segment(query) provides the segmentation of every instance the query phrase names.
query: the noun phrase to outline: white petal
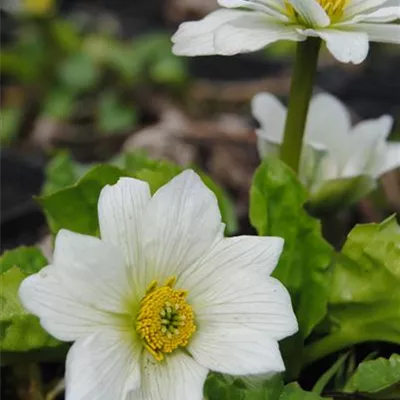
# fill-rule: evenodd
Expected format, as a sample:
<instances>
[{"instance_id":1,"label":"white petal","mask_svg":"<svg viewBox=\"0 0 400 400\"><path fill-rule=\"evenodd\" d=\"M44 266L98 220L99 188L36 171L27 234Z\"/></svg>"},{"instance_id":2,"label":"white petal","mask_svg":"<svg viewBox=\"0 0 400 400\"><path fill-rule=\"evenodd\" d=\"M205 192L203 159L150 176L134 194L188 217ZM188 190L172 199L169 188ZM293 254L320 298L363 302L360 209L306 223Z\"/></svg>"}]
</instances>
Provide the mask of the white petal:
<instances>
[{"instance_id":1,"label":"white petal","mask_svg":"<svg viewBox=\"0 0 400 400\"><path fill-rule=\"evenodd\" d=\"M60 276L59 268L50 266L44 268L37 274L32 275L25 279L20 286L19 293L20 298L25 309L40 318L40 322L44 329L59 340L71 341L92 333L104 326L110 326L123 323L110 314L100 310L93 306L88 301L84 302L79 297L86 294L75 293L75 286L73 281L65 279L65 276Z\"/></svg>"},{"instance_id":2,"label":"white petal","mask_svg":"<svg viewBox=\"0 0 400 400\"><path fill-rule=\"evenodd\" d=\"M133 341L133 332L121 332L109 330L104 330L93 334L74 343L68 354L66 364L66 400L95 400L125 399L128 393L138 387L140 383L140 360L141 346Z\"/></svg>"},{"instance_id":3,"label":"white petal","mask_svg":"<svg viewBox=\"0 0 400 400\"><path fill-rule=\"evenodd\" d=\"M208 369L200 365L192 358L181 351L177 350L170 354L161 362L157 361L146 351L142 354L142 378L140 388L131 393L128 397L129 400L203 400L203 387L208 371Z\"/></svg>"},{"instance_id":4,"label":"white petal","mask_svg":"<svg viewBox=\"0 0 400 400\"><path fill-rule=\"evenodd\" d=\"M132 296L132 292L133 288L129 285L130 270L124 261L122 252L118 248L95 237L79 234L65 230L61 230L58 234L56 239L53 260L53 266L60 269L63 274L71 281L76 289L77 300L84 302L88 302L97 308L114 312L119 313L123 312L123 303Z\"/></svg>"},{"instance_id":5,"label":"white petal","mask_svg":"<svg viewBox=\"0 0 400 400\"><path fill-rule=\"evenodd\" d=\"M188 290L188 301L193 307L200 326L204 322L224 325L233 328L238 325L251 329L264 331L272 338L279 340L292 334L297 331L297 323L292 308L290 296L287 291L279 281L260 272L261 266L256 272L248 264L245 256L233 265L229 265L230 257L226 253L218 254L224 249L224 245L219 245L208 254L199 264L188 270L178 279L177 286ZM243 260L243 265L239 262Z\"/></svg>"},{"instance_id":6,"label":"white petal","mask_svg":"<svg viewBox=\"0 0 400 400\"><path fill-rule=\"evenodd\" d=\"M300 41L305 40L305 37L296 31L292 26L281 24L272 20L265 14L253 11L226 23L216 30L214 38L214 46L217 54L224 55L232 55L236 54L256 51L274 42L281 40L287 40Z\"/></svg>"},{"instance_id":7,"label":"white petal","mask_svg":"<svg viewBox=\"0 0 400 400\"><path fill-rule=\"evenodd\" d=\"M212 323L201 328L201 331L195 333L190 343L188 348L193 357L201 364L214 371L226 373L233 375L247 375L282 372L285 368L279 349L277 341L270 338L265 332L243 328L238 322L237 326L220 324L215 327Z\"/></svg>"},{"instance_id":8,"label":"white petal","mask_svg":"<svg viewBox=\"0 0 400 400\"><path fill-rule=\"evenodd\" d=\"M140 231L141 219L145 208L151 197L149 186L146 182L131 178L120 178L116 185L108 185L103 188L100 195L98 205L99 221L101 237L104 241L108 242L121 249L129 266L136 266L140 260Z\"/></svg>"},{"instance_id":9,"label":"white petal","mask_svg":"<svg viewBox=\"0 0 400 400\"><path fill-rule=\"evenodd\" d=\"M343 103L333 96L326 93L314 95L311 101L306 124L305 142L315 147L322 145L328 151L330 155L334 157L340 165L344 165L348 158L349 153L347 140L351 125L350 115Z\"/></svg>"},{"instance_id":10,"label":"white petal","mask_svg":"<svg viewBox=\"0 0 400 400\"><path fill-rule=\"evenodd\" d=\"M354 25L354 29L356 29L367 34L370 41L377 42L391 43L396 44L400 44L400 24L383 24L363 23L359 23Z\"/></svg>"},{"instance_id":11,"label":"white petal","mask_svg":"<svg viewBox=\"0 0 400 400\"><path fill-rule=\"evenodd\" d=\"M302 19L306 22L308 26L315 27L324 27L329 25L330 21L329 17L321 6L317 1L313 0L288 0L289 4L290 2Z\"/></svg>"},{"instance_id":12,"label":"white petal","mask_svg":"<svg viewBox=\"0 0 400 400\"><path fill-rule=\"evenodd\" d=\"M204 266L212 261L212 265L223 270L231 268L236 271L236 269L245 269L262 274L266 276L272 273L276 266L283 249L284 240L279 237L238 236L231 238L225 238L217 243L210 251L207 255L205 261L200 263ZM188 270L188 276L193 272ZM192 273L196 276L196 271ZM202 268L196 266L195 268Z\"/></svg>"},{"instance_id":13,"label":"white petal","mask_svg":"<svg viewBox=\"0 0 400 400\"><path fill-rule=\"evenodd\" d=\"M343 17L344 19L348 19L354 16L355 15L363 13L371 10L381 6L388 1L386 0L352 0L348 2L347 3L344 9L344 13Z\"/></svg>"},{"instance_id":14,"label":"white petal","mask_svg":"<svg viewBox=\"0 0 400 400\"><path fill-rule=\"evenodd\" d=\"M358 32L330 29L323 30L319 29L314 32L325 41L328 49L337 60L344 63L350 63L359 64L364 61L368 53L369 48L368 35L362 31Z\"/></svg>"},{"instance_id":15,"label":"white petal","mask_svg":"<svg viewBox=\"0 0 400 400\"><path fill-rule=\"evenodd\" d=\"M357 176L363 174L373 174L376 164L381 164L379 155L377 153L379 143L383 143L390 132L393 120L390 116L381 116L383 117L373 120L369 120L363 121L355 126L351 132L348 139L348 145L353 151L341 174L344 177L348 177Z\"/></svg>"},{"instance_id":16,"label":"white petal","mask_svg":"<svg viewBox=\"0 0 400 400\"><path fill-rule=\"evenodd\" d=\"M387 7L379 9L378 10L368 14L359 14L349 21L349 23L357 23L361 22L376 23L381 23L390 22L400 18L400 6L396 7Z\"/></svg>"},{"instance_id":17,"label":"white petal","mask_svg":"<svg viewBox=\"0 0 400 400\"><path fill-rule=\"evenodd\" d=\"M377 140L385 140L389 136L393 123L393 118L389 115L384 115L379 118L375 119L365 120L355 125L350 134L350 136L354 143L353 142L354 149L356 144L368 147L372 147Z\"/></svg>"},{"instance_id":18,"label":"white petal","mask_svg":"<svg viewBox=\"0 0 400 400\"><path fill-rule=\"evenodd\" d=\"M400 143L392 142L387 142L386 145L386 150L383 164L376 168L377 172L377 176L380 176L390 171L400 167Z\"/></svg>"},{"instance_id":19,"label":"white petal","mask_svg":"<svg viewBox=\"0 0 400 400\"><path fill-rule=\"evenodd\" d=\"M129 297L130 288L126 283L125 267L121 256L114 250L98 239L61 230L56 239L55 248L54 264L43 269L38 273L30 276L23 281L18 292L23 304L26 309L39 317L43 327L57 339L69 341L91 333L103 326L124 325L128 323L122 315L129 302L124 299Z\"/></svg>"},{"instance_id":20,"label":"white petal","mask_svg":"<svg viewBox=\"0 0 400 400\"><path fill-rule=\"evenodd\" d=\"M176 276L190 266L207 252L215 241L222 239L224 226L222 222L217 200L213 192L206 187L198 175L191 170L186 170L157 191L149 203L144 215L143 242L147 261L146 270L146 279L148 283L155 279L160 282L172 276Z\"/></svg>"},{"instance_id":21,"label":"white petal","mask_svg":"<svg viewBox=\"0 0 400 400\"><path fill-rule=\"evenodd\" d=\"M276 97L269 93L259 93L253 97L251 104L252 113L259 123L262 128L259 130L260 136L275 143L282 143L283 137L284 127L287 113L286 109Z\"/></svg>"},{"instance_id":22,"label":"white petal","mask_svg":"<svg viewBox=\"0 0 400 400\"><path fill-rule=\"evenodd\" d=\"M265 1L241 0L218 0L218 4L223 7L230 8L239 8L243 7L251 10L263 12L280 20L283 22L287 22L289 21L288 17L284 13L284 4L278 4L274 1Z\"/></svg>"},{"instance_id":23,"label":"white petal","mask_svg":"<svg viewBox=\"0 0 400 400\"><path fill-rule=\"evenodd\" d=\"M216 54L214 46L214 32L222 25L229 21L248 13L245 11L220 9L211 13L201 20L182 23L177 31L172 37L172 41L174 44L172 51L178 55L195 56Z\"/></svg>"}]
</instances>

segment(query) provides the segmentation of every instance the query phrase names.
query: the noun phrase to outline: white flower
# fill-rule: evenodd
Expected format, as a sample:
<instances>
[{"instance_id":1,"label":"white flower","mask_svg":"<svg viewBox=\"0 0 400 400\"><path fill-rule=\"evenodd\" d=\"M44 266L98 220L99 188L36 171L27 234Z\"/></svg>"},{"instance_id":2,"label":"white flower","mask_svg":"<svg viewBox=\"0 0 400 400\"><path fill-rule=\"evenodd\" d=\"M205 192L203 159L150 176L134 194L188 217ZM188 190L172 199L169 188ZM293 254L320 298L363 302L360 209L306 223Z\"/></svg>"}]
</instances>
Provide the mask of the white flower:
<instances>
[{"instance_id":1,"label":"white flower","mask_svg":"<svg viewBox=\"0 0 400 400\"><path fill-rule=\"evenodd\" d=\"M148 183L130 178L121 178L115 186L105 186L100 195L98 208L101 239L62 230L56 237L53 263L22 282L20 296L25 307L40 318L42 326L58 339L75 342L69 352L66 364L66 400L167 400L202 400L203 384L209 370L238 375L272 373L285 370L277 341L296 332L297 325L288 292L277 280L269 276L276 265L283 246L282 238L244 236L232 238L223 238L224 228L215 196L193 171L188 170L176 177L151 196Z\"/></svg>"},{"instance_id":2,"label":"white flower","mask_svg":"<svg viewBox=\"0 0 400 400\"><path fill-rule=\"evenodd\" d=\"M173 50L175 54L191 56L220 54L227 55L256 51L274 42L281 40L303 41L308 37L319 37L326 42L328 48L335 58L342 62L361 63L367 56L370 41L400 43L400 24L386 24L400 18L400 0L393 6L385 0L218 0L219 5L224 7L213 12L200 21L183 23L172 38L174 45Z\"/></svg>"},{"instance_id":3,"label":"white flower","mask_svg":"<svg viewBox=\"0 0 400 400\"><path fill-rule=\"evenodd\" d=\"M327 94L316 94L311 101L305 130L304 143L300 165L300 179L313 193L317 193L325 183L333 180L367 176L374 181L383 174L400 166L400 142L386 142L392 126L392 118L386 115L377 119L367 120L361 122L352 127L350 116L345 106L336 98ZM283 139L284 126L286 117L286 109L275 96L267 93L260 93L252 99L252 113L260 124L260 129L256 130L258 141L258 148L261 156L277 155Z\"/></svg>"}]
</instances>

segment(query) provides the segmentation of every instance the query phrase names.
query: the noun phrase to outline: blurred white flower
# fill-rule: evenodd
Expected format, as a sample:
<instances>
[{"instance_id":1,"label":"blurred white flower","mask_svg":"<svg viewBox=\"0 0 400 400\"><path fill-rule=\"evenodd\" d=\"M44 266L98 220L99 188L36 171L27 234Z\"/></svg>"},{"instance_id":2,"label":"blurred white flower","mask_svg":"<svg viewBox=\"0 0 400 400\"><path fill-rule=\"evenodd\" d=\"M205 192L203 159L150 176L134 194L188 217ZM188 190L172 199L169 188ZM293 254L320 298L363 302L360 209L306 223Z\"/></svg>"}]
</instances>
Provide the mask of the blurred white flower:
<instances>
[{"instance_id":1,"label":"blurred white flower","mask_svg":"<svg viewBox=\"0 0 400 400\"><path fill-rule=\"evenodd\" d=\"M344 62L361 63L367 56L370 41L400 43L400 25L387 23L400 18L400 5L399 1L393 6L386 6L388 0L218 0L219 5L224 7L213 12L200 21L184 22L172 38L174 54L192 56L217 54L222 55L230 55L255 51L279 40L303 41L308 37L319 37L326 42L328 49L337 60Z\"/></svg>"},{"instance_id":2,"label":"blurred white flower","mask_svg":"<svg viewBox=\"0 0 400 400\"><path fill-rule=\"evenodd\" d=\"M353 178L361 176L368 177L373 182L383 174L400 166L400 142L387 142L387 138L391 130L393 120L388 114L377 119L367 120L361 122L352 127L349 113L345 106L336 98L328 94L316 94L311 101L306 126L300 165L300 179L310 190L312 194L316 194L330 181ZM258 147L260 156L277 155L282 142L286 115L286 109L275 96L267 93L259 93L252 99L252 113L260 124L260 129L256 130L258 141Z\"/></svg>"},{"instance_id":3,"label":"blurred white flower","mask_svg":"<svg viewBox=\"0 0 400 400\"><path fill-rule=\"evenodd\" d=\"M274 237L223 237L224 228L215 196L193 171L188 170L176 177L151 196L148 183L130 178L121 178L115 186L106 186L101 192L98 208L101 239L63 230L57 235L53 263L23 281L19 292L25 308L40 317L41 325L59 340L76 341L68 353L66 368L66 400L95 400L126 399L155 400L202 399L204 381L209 370L242 375L281 372L284 368L277 341L296 332L297 324L288 292L277 280L269 276L275 267L282 250L283 239Z\"/></svg>"}]
</instances>

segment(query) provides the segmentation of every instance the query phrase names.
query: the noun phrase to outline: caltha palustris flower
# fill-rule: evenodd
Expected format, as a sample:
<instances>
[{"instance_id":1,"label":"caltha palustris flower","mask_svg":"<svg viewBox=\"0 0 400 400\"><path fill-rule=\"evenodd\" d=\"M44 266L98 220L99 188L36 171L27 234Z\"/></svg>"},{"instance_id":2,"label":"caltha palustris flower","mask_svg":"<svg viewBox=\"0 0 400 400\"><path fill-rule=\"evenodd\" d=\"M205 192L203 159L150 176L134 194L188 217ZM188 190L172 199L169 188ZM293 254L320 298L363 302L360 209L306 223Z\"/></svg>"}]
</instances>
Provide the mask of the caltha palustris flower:
<instances>
[{"instance_id":1,"label":"caltha palustris flower","mask_svg":"<svg viewBox=\"0 0 400 400\"><path fill-rule=\"evenodd\" d=\"M221 8L211 13L201 20L183 23L173 37L173 50L176 54L189 56L208 55L230 55L256 51L272 43L282 40L303 41L310 37L318 37L325 41L328 49L337 60L344 62L361 63L367 56L370 41L392 43L400 43L400 25L392 22L400 18L400 3L387 0L217 0Z\"/></svg>"},{"instance_id":2,"label":"caltha palustris flower","mask_svg":"<svg viewBox=\"0 0 400 400\"><path fill-rule=\"evenodd\" d=\"M193 171L187 170L173 179L151 196L148 183L131 178L121 178L114 186L106 186L101 192L98 204L100 239L63 230L56 237L53 260L51 264L23 281L19 294L26 309L38 316L43 327L59 340L74 342L68 354L66 364L66 400L108 400L112 399L169 400L185 399L199 400L203 399L203 385L209 370L236 375L268 374L284 371L284 365L277 342L298 330L288 291L270 275L277 263L283 244L282 238L241 236L226 239L216 197Z\"/></svg>"}]
</instances>

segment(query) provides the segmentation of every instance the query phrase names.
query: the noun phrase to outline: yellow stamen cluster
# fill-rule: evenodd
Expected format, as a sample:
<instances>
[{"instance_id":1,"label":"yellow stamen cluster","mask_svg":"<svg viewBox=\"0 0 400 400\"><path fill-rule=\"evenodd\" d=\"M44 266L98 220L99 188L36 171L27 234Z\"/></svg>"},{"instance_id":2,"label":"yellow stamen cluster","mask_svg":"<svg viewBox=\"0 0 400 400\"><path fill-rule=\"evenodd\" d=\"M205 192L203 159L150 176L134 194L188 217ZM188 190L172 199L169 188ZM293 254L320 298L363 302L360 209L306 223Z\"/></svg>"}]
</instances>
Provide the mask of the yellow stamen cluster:
<instances>
[{"instance_id":1,"label":"yellow stamen cluster","mask_svg":"<svg viewBox=\"0 0 400 400\"><path fill-rule=\"evenodd\" d=\"M349 0L316 0L321 6L329 17L332 23L338 20L342 17L345 7ZM293 18L298 19L299 17L297 13L291 4L286 0L285 0L286 8L289 15Z\"/></svg>"},{"instance_id":2,"label":"yellow stamen cluster","mask_svg":"<svg viewBox=\"0 0 400 400\"><path fill-rule=\"evenodd\" d=\"M164 353L170 353L179 346L186 346L190 338L196 329L192 307L186 301L187 291L173 289L176 279L173 277L168 279L164 285L159 287L155 280L151 283L145 295L141 301L137 321L136 329L140 336L143 340L148 351L154 356L156 360L161 361L164 357Z\"/></svg>"}]
</instances>

